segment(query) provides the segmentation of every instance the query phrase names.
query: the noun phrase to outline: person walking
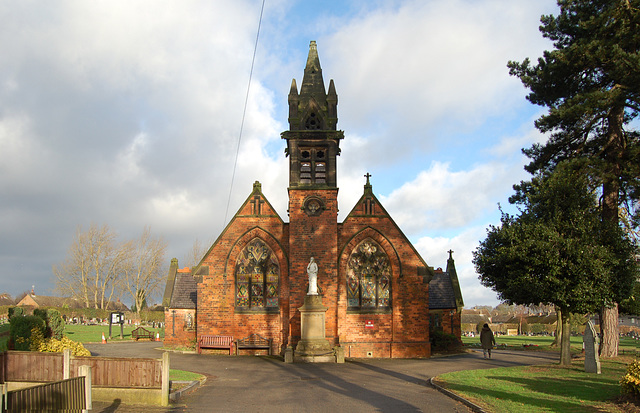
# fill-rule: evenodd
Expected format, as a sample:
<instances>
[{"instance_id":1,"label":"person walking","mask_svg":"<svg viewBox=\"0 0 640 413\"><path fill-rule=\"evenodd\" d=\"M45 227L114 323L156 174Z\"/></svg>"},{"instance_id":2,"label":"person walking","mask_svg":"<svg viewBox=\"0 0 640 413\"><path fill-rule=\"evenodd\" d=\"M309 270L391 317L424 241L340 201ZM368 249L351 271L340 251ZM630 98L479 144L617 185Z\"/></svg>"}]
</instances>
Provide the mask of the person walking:
<instances>
[{"instance_id":1,"label":"person walking","mask_svg":"<svg viewBox=\"0 0 640 413\"><path fill-rule=\"evenodd\" d=\"M483 355L486 360L487 358L491 359L491 350L494 345L495 347L495 340L494 335L492 331L486 323L485 323L480 333L480 340L483 351Z\"/></svg>"}]
</instances>

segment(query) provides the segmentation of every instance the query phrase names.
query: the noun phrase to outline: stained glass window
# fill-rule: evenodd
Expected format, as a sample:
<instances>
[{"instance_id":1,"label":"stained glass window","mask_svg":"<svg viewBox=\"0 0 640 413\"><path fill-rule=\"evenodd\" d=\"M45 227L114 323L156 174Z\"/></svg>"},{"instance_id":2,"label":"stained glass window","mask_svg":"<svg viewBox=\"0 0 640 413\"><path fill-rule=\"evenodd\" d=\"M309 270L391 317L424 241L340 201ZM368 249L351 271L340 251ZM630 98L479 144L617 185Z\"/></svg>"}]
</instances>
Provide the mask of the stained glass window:
<instances>
[{"instance_id":1,"label":"stained glass window","mask_svg":"<svg viewBox=\"0 0 640 413\"><path fill-rule=\"evenodd\" d=\"M240 254L236 264L236 307L249 309L270 308L278 308L279 304L279 268L276 257L267 245L261 239L257 238L249 243Z\"/></svg>"},{"instance_id":2,"label":"stained glass window","mask_svg":"<svg viewBox=\"0 0 640 413\"><path fill-rule=\"evenodd\" d=\"M385 309L391 306L391 271L387 255L377 243L371 239L366 239L359 244L352 252L349 258L347 272L347 304L350 309Z\"/></svg>"}]
</instances>

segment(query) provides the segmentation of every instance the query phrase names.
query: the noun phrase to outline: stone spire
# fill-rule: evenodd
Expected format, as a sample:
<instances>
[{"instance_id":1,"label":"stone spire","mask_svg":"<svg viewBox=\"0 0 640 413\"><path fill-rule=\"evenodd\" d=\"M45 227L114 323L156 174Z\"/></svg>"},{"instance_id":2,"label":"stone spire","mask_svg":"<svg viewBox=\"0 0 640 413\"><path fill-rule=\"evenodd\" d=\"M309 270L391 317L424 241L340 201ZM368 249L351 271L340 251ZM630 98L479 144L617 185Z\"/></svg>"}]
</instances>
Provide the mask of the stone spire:
<instances>
[{"instance_id":1,"label":"stone spire","mask_svg":"<svg viewBox=\"0 0 640 413\"><path fill-rule=\"evenodd\" d=\"M328 93L326 93L316 42L310 41L309 52L299 93L296 81L293 78L288 98L289 108L289 131L312 130L328 130L335 131L337 124L337 110L338 98L333 80L330 81Z\"/></svg>"},{"instance_id":2,"label":"stone spire","mask_svg":"<svg viewBox=\"0 0 640 413\"><path fill-rule=\"evenodd\" d=\"M317 48L315 41L311 41L303 78L299 91L296 80L292 80L288 97L289 111L289 130L282 133L282 138L287 140L286 155L290 157L290 188L337 188L337 163L336 158L340 153L339 142L344 136L343 132L337 130L337 108L338 98L333 80L330 81L328 94L325 89Z\"/></svg>"},{"instance_id":3,"label":"stone spire","mask_svg":"<svg viewBox=\"0 0 640 413\"><path fill-rule=\"evenodd\" d=\"M316 41L310 41L309 52L302 83L300 91L300 96L303 98L313 98L321 105L326 102L326 95L320 62L318 55Z\"/></svg>"}]
</instances>

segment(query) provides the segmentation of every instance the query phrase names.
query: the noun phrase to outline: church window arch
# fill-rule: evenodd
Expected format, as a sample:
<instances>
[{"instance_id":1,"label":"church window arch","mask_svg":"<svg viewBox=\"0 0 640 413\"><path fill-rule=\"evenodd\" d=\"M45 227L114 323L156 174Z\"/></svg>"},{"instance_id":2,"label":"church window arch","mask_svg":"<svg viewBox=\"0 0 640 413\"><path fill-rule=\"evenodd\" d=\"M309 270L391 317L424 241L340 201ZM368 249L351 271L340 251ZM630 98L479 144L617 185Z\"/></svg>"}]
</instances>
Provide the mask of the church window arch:
<instances>
[{"instance_id":1,"label":"church window arch","mask_svg":"<svg viewBox=\"0 0 640 413\"><path fill-rule=\"evenodd\" d=\"M367 238L358 244L351 253L347 265L347 300L348 308L354 310L383 310L391 308L391 269L388 256L380 246L371 238Z\"/></svg>"},{"instance_id":2,"label":"church window arch","mask_svg":"<svg viewBox=\"0 0 640 413\"><path fill-rule=\"evenodd\" d=\"M279 290L280 270L276 256L266 243L258 238L253 239L255 240L250 241L244 249L240 253L236 263L235 275L236 285L236 307L243 309L277 309L279 306Z\"/></svg>"}]
</instances>

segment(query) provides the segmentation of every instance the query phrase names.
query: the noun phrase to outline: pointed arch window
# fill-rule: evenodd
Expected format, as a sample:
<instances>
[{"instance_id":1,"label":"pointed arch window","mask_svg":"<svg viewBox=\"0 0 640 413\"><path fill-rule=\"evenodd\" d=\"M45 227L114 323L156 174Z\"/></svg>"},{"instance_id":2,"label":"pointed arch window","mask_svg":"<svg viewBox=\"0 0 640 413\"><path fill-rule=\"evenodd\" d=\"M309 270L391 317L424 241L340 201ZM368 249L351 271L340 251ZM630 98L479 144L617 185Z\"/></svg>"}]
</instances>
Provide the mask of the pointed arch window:
<instances>
[{"instance_id":1,"label":"pointed arch window","mask_svg":"<svg viewBox=\"0 0 640 413\"><path fill-rule=\"evenodd\" d=\"M279 279L280 272L276 256L266 244L260 239L256 238L247 244L239 256L236 265L236 298L235 303L237 308L244 309L277 309L279 306Z\"/></svg>"},{"instance_id":2,"label":"pointed arch window","mask_svg":"<svg viewBox=\"0 0 640 413\"><path fill-rule=\"evenodd\" d=\"M348 308L352 310L385 310L391 308L391 271L388 256L376 242L368 238L356 246L350 255L347 267L347 300Z\"/></svg>"}]
</instances>

